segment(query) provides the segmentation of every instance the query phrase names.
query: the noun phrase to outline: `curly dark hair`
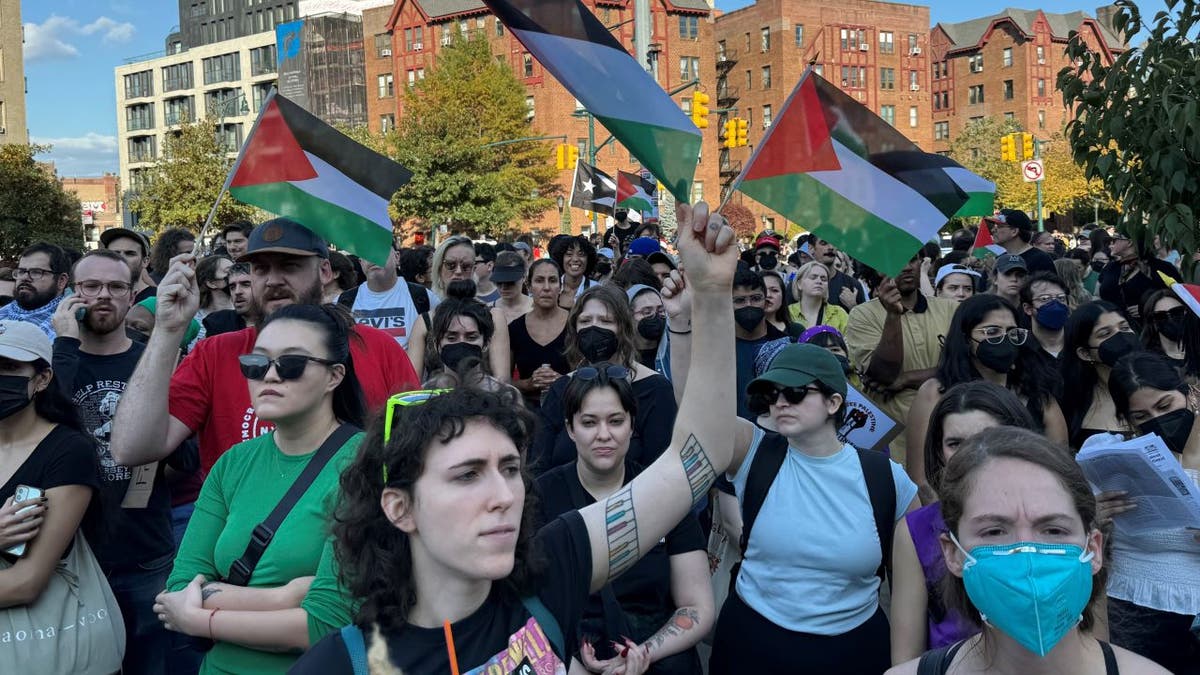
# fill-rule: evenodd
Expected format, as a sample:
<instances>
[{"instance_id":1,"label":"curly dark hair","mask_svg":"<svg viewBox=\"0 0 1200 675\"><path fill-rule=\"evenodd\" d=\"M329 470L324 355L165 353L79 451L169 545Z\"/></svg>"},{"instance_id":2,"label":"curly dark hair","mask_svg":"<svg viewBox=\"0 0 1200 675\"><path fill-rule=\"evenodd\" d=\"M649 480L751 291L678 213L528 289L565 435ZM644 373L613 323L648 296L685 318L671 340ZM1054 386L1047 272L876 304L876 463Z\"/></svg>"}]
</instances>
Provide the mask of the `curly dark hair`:
<instances>
[{"instance_id":1,"label":"curly dark hair","mask_svg":"<svg viewBox=\"0 0 1200 675\"><path fill-rule=\"evenodd\" d=\"M598 259L598 253L587 237L580 235L573 236L556 236L549 247L549 256L559 265L560 269L564 267L564 260L567 253L576 248L585 255L587 259L583 276L588 279L594 274Z\"/></svg>"},{"instance_id":2,"label":"curly dark hair","mask_svg":"<svg viewBox=\"0 0 1200 675\"><path fill-rule=\"evenodd\" d=\"M150 254L150 266L153 273L160 276L166 274L169 268L171 258L175 257L178 244L183 241L195 241L195 235L186 229L174 228L163 231L158 237Z\"/></svg>"},{"instance_id":3,"label":"curly dark hair","mask_svg":"<svg viewBox=\"0 0 1200 675\"><path fill-rule=\"evenodd\" d=\"M393 525L380 507L384 487L399 489L411 495L416 483L423 473L427 454L434 443L446 444L462 435L470 422L485 422L509 437L522 457L522 480L526 490L512 573L496 582L505 600L512 600L532 594L543 562L534 546L536 500L525 461L533 437L535 417L522 406L520 396L508 387L494 393L473 388L460 388L432 398L420 405L396 407L390 442L383 442L384 419L381 414L369 429L353 463L342 472L340 480L340 499L333 517L334 550L342 584L360 605L354 621L359 625L378 624L384 633L403 627L417 599L410 536Z\"/></svg>"}]
</instances>

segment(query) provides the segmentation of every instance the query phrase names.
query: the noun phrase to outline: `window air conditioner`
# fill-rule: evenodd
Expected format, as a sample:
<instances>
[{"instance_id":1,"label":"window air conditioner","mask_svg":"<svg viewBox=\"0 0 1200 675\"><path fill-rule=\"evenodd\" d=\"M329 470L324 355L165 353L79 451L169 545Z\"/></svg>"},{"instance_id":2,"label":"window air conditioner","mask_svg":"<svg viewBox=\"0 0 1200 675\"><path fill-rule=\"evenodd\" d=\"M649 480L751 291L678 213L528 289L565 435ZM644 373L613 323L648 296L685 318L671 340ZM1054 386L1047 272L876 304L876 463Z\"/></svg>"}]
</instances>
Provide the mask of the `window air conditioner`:
<instances>
[{"instance_id":1,"label":"window air conditioner","mask_svg":"<svg viewBox=\"0 0 1200 675\"><path fill-rule=\"evenodd\" d=\"M911 56L917 56L921 55L922 51L920 47L913 47L910 53Z\"/></svg>"},{"instance_id":2,"label":"window air conditioner","mask_svg":"<svg viewBox=\"0 0 1200 675\"><path fill-rule=\"evenodd\" d=\"M1039 65L1044 65L1045 63L1045 58L1038 58L1037 61Z\"/></svg>"},{"instance_id":3,"label":"window air conditioner","mask_svg":"<svg viewBox=\"0 0 1200 675\"><path fill-rule=\"evenodd\" d=\"M389 57L393 54L391 49L385 49L387 48L380 50L380 56L385 57Z\"/></svg>"},{"instance_id":4,"label":"window air conditioner","mask_svg":"<svg viewBox=\"0 0 1200 675\"><path fill-rule=\"evenodd\" d=\"M918 84L911 84L910 87L910 91L911 91L915 92L920 90L920 85Z\"/></svg>"},{"instance_id":5,"label":"window air conditioner","mask_svg":"<svg viewBox=\"0 0 1200 675\"><path fill-rule=\"evenodd\" d=\"M866 43L860 43L859 46L859 51L861 51L865 52L869 50L869 45Z\"/></svg>"},{"instance_id":6,"label":"window air conditioner","mask_svg":"<svg viewBox=\"0 0 1200 675\"><path fill-rule=\"evenodd\" d=\"M413 47L415 51L419 51L423 50L423 43L421 42L418 42L414 43Z\"/></svg>"}]
</instances>

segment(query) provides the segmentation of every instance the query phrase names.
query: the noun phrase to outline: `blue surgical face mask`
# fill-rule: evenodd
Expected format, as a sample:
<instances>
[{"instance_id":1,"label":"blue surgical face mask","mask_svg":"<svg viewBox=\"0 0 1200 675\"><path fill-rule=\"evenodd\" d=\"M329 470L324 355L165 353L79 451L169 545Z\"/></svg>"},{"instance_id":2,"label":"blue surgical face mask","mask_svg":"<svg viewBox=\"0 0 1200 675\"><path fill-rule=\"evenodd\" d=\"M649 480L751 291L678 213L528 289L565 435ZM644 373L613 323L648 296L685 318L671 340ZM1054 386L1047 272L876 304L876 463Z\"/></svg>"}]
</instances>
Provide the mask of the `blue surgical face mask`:
<instances>
[{"instance_id":1,"label":"blue surgical face mask","mask_svg":"<svg viewBox=\"0 0 1200 675\"><path fill-rule=\"evenodd\" d=\"M1077 545L1029 542L975 547L968 554L951 532L950 537L965 557L962 576L967 595L986 623L1003 632L1033 653L1045 657L1063 637L1080 622L1092 592L1092 552Z\"/></svg>"},{"instance_id":2,"label":"blue surgical face mask","mask_svg":"<svg viewBox=\"0 0 1200 675\"><path fill-rule=\"evenodd\" d=\"M1070 310L1067 305L1057 300L1052 300L1038 308L1036 314L1036 319L1039 325L1051 331L1058 331L1064 327L1070 315Z\"/></svg>"}]
</instances>

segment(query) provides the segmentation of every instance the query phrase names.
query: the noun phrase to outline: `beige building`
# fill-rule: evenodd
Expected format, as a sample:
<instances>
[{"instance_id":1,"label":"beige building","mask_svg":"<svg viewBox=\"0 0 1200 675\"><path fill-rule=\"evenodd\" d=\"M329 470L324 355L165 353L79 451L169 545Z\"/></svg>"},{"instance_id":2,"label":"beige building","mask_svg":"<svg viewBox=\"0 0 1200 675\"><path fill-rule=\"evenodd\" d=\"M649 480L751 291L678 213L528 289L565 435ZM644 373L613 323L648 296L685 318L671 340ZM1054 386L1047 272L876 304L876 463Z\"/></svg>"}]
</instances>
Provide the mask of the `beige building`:
<instances>
[{"instance_id":1,"label":"beige building","mask_svg":"<svg viewBox=\"0 0 1200 675\"><path fill-rule=\"evenodd\" d=\"M22 49L24 40L20 9L20 0L0 0L0 144L27 144L29 140L26 121L25 84Z\"/></svg>"}]
</instances>

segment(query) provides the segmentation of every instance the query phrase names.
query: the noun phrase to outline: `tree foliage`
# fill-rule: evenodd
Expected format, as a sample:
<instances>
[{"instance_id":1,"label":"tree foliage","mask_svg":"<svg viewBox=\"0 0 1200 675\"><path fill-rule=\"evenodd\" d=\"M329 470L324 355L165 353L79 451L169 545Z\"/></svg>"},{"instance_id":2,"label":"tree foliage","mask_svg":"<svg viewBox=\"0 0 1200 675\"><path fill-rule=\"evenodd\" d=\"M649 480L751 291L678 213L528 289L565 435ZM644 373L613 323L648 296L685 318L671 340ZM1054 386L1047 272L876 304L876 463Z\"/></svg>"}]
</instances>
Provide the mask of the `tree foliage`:
<instances>
[{"instance_id":1,"label":"tree foliage","mask_svg":"<svg viewBox=\"0 0 1200 675\"><path fill-rule=\"evenodd\" d=\"M33 157L50 150L50 146L30 145L0 145L0 259L15 260L23 249L35 242L44 241L78 250L83 248L83 231L80 202L75 196L64 190L54 174L36 162Z\"/></svg>"},{"instance_id":2,"label":"tree foliage","mask_svg":"<svg viewBox=\"0 0 1200 675\"><path fill-rule=\"evenodd\" d=\"M724 216L728 221L730 226L738 237L749 237L754 235L756 230L756 220L753 214L749 208L739 203L732 202L727 204L720 210L720 214Z\"/></svg>"},{"instance_id":3,"label":"tree foliage","mask_svg":"<svg viewBox=\"0 0 1200 675\"><path fill-rule=\"evenodd\" d=\"M1080 35L1072 33L1066 52L1075 65L1059 71L1057 82L1066 103L1076 117L1066 128L1073 156L1085 166L1087 175L1101 181L1109 195L1121 205L1125 222L1135 236L1159 235L1177 250L1195 251L1200 244L1195 213L1200 209L1200 57L1200 44L1194 40L1200 12L1196 2L1167 0L1168 10L1158 12L1151 23L1145 23L1133 0L1119 0L1113 26L1120 34L1146 34L1145 42L1118 55L1109 66L1103 53L1089 48Z\"/></svg>"},{"instance_id":4,"label":"tree foliage","mask_svg":"<svg viewBox=\"0 0 1200 675\"><path fill-rule=\"evenodd\" d=\"M216 119L211 118L182 126L176 132L168 132L164 141L161 160L151 171L146 187L138 193L130 207L139 214L141 227L157 232L170 228L184 228L198 233L225 181L231 162L227 156L227 148L215 134ZM242 204L227 195L221 202L213 222L219 224L258 217L260 212L253 207Z\"/></svg>"}]
</instances>

